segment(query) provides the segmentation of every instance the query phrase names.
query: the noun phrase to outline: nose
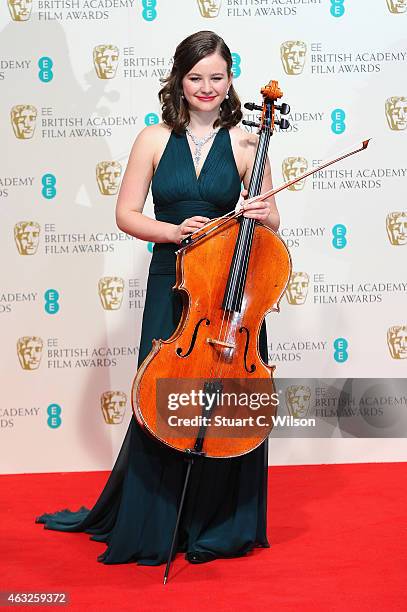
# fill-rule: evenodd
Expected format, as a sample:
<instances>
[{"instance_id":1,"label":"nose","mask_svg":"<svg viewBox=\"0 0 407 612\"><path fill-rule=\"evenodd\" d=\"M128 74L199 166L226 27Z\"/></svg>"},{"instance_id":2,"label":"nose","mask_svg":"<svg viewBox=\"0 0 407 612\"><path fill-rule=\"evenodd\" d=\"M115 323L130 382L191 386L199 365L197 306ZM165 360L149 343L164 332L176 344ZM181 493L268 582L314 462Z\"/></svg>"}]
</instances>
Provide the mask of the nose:
<instances>
[{"instance_id":1,"label":"nose","mask_svg":"<svg viewBox=\"0 0 407 612\"><path fill-rule=\"evenodd\" d=\"M212 91L212 85L210 80L209 78L203 80L201 86L201 92L206 95L209 95Z\"/></svg>"}]
</instances>

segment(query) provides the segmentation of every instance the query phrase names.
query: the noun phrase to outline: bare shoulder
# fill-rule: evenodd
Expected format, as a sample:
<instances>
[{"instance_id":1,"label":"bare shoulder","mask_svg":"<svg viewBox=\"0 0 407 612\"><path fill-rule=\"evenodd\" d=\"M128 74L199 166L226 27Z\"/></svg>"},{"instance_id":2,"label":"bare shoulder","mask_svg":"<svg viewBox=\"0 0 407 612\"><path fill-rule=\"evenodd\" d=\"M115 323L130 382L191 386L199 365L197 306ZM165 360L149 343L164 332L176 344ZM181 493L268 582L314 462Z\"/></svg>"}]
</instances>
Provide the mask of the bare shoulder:
<instances>
[{"instance_id":1,"label":"bare shoulder","mask_svg":"<svg viewBox=\"0 0 407 612\"><path fill-rule=\"evenodd\" d=\"M171 129L163 123L148 126L142 129L137 136L133 145L130 158L143 159L155 167L166 145L171 134Z\"/></svg>"},{"instance_id":2,"label":"bare shoulder","mask_svg":"<svg viewBox=\"0 0 407 612\"><path fill-rule=\"evenodd\" d=\"M153 150L160 146L162 142L168 140L171 132L171 129L163 123L158 123L160 124L151 125L144 128L138 134L134 144L141 144L148 147L149 149Z\"/></svg>"}]
</instances>

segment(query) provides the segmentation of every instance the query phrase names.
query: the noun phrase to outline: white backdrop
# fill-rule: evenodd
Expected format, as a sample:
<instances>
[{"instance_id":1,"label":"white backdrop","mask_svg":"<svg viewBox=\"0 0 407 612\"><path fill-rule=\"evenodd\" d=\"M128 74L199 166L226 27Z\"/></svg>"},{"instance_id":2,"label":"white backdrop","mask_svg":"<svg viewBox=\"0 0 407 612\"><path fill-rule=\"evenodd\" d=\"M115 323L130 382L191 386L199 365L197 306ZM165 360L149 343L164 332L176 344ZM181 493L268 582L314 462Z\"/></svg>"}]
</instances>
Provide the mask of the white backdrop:
<instances>
[{"instance_id":1,"label":"white backdrop","mask_svg":"<svg viewBox=\"0 0 407 612\"><path fill-rule=\"evenodd\" d=\"M407 0L201 0L2 0L0 51L0 114L3 156L0 170L1 240L2 265L0 303L3 402L0 407L1 473L110 469L131 418L129 391L136 367L141 319L151 246L127 236L115 227L114 212L117 191L135 135L146 125L159 119L159 77L167 73L176 44L195 30L212 29L224 37L234 55L235 86L243 101L260 102L259 87L276 78L291 109L291 129L272 136L270 154L275 184L372 136L368 150L307 180L297 190L281 192L277 200L282 219L281 232L291 251L294 273L288 295L281 301L281 312L269 318L269 353L280 377L328 377L405 378L407 371L406 255L407 251L407 151ZM336 439L271 440L271 463L314 463L336 461L407 460L404 440ZM145 211L152 216L150 196Z\"/></svg>"}]
</instances>

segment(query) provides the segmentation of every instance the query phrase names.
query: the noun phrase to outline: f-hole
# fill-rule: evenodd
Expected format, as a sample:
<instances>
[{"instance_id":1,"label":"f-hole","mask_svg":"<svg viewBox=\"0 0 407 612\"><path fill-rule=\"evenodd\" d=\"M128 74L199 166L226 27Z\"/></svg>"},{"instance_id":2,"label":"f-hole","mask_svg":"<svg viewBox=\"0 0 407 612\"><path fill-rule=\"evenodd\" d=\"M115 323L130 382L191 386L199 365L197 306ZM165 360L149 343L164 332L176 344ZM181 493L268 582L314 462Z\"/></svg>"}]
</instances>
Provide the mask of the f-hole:
<instances>
[{"instance_id":1,"label":"f-hole","mask_svg":"<svg viewBox=\"0 0 407 612\"><path fill-rule=\"evenodd\" d=\"M255 364L251 364L250 369L248 368L247 363L247 356L249 341L249 332L247 328L246 327L242 327L239 329L239 333L241 333L245 332L246 336L246 340L243 360L244 358L244 365L245 369L248 373L252 373L256 371L256 367Z\"/></svg>"},{"instance_id":2,"label":"f-hole","mask_svg":"<svg viewBox=\"0 0 407 612\"><path fill-rule=\"evenodd\" d=\"M191 353L194 347L200 325L201 325L204 321L206 326L210 325L210 320L206 318L203 318L199 320L195 326L193 334L191 340L190 345L186 353L182 354L184 349L180 347L176 349L176 354L179 356L184 358L189 356Z\"/></svg>"}]
</instances>

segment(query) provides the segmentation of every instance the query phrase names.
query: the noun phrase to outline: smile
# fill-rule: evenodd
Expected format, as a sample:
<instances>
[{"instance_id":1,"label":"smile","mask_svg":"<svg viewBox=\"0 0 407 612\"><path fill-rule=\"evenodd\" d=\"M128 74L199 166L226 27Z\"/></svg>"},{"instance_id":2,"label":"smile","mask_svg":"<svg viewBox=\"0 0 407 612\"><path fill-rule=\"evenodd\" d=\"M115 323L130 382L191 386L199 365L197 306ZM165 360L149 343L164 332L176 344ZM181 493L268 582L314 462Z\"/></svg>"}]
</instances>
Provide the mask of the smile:
<instances>
[{"instance_id":1,"label":"smile","mask_svg":"<svg viewBox=\"0 0 407 612\"><path fill-rule=\"evenodd\" d=\"M201 96L197 96L198 99L202 101L210 101L214 100L216 96L205 96L207 97Z\"/></svg>"}]
</instances>

